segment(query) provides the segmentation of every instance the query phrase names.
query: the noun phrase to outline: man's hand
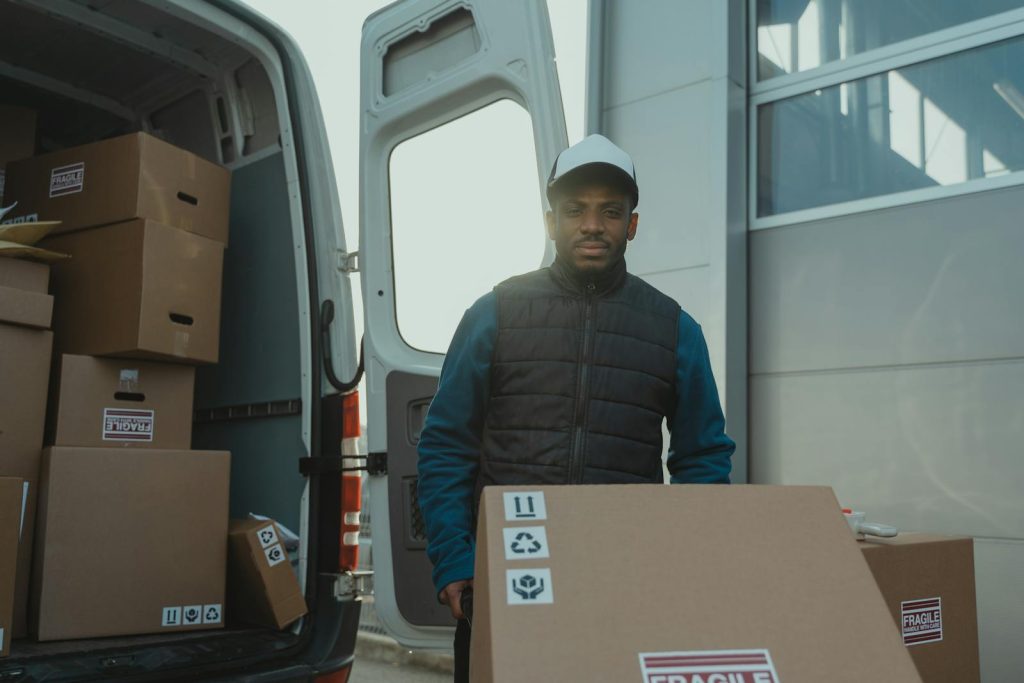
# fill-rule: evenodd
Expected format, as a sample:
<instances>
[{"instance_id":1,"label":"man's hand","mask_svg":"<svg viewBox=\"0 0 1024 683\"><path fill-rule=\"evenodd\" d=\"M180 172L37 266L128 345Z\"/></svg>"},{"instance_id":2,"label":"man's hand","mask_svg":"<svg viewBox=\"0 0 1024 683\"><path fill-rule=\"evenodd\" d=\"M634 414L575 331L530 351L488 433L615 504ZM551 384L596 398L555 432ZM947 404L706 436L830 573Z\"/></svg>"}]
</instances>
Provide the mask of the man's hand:
<instances>
[{"instance_id":1,"label":"man's hand","mask_svg":"<svg viewBox=\"0 0 1024 683\"><path fill-rule=\"evenodd\" d=\"M461 602L461 596L466 587L473 587L473 579L452 582L444 587L439 596L441 603L448 606L453 617L458 620L466 618L462 611Z\"/></svg>"}]
</instances>

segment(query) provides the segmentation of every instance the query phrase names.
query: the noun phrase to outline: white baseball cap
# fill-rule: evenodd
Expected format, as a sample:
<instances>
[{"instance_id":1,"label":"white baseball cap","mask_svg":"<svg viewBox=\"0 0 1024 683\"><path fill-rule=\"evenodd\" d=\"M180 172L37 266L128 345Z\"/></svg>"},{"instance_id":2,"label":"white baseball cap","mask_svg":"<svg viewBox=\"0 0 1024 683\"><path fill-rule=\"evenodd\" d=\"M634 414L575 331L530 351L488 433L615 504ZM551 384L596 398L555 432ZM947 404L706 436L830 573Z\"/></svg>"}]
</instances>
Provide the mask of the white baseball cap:
<instances>
[{"instance_id":1,"label":"white baseball cap","mask_svg":"<svg viewBox=\"0 0 1024 683\"><path fill-rule=\"evenodd\" d=\"M634 208L638 202L639 194L634 163L630 155L601 134L593 134L564 150L557 156L547 182L547 196L551 203L554 187L567 176L581 168L597 165L605 165L611 174L620 175L632 192Z\"/></svg>"}]
</instances>

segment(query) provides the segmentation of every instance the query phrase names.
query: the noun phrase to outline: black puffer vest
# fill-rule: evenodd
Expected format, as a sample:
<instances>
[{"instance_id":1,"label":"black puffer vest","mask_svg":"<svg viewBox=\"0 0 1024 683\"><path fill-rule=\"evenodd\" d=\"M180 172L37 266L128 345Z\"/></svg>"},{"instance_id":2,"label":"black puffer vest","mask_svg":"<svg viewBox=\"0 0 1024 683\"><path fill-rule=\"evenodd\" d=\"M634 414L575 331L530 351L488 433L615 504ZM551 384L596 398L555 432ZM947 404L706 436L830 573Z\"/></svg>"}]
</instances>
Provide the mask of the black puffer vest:
<instances>
[{"instance_id":1,"label":"black puffer vest","mask_svg":"<svg viewBox=\"0 0 1024 683\"><path fill-rule=\"evenodd\" d=\"M626 273L624 262L600 281L583 283L576 280L558 260L553 266L504 281L496 287L498 310L498 334L491 367L490 397L482 441L479 487L494 484L637 483L662 481L662 419L674 407L679 304L638 278Z\"/></svg>"}]
</instances>

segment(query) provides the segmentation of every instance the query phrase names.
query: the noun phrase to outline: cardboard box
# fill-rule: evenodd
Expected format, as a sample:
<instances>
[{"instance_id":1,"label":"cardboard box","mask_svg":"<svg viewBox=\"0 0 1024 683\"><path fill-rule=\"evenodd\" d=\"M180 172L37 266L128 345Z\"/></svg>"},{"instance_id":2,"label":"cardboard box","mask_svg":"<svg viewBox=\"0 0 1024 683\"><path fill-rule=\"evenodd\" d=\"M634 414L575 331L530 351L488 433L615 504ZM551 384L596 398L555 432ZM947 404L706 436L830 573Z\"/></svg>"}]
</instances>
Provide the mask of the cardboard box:
<instances>
[{"instance_id":1,"label":"cardboard box","mask_svg":"<svg viewBox=\"0 0 1024 683\"><path fill-rule=\"evenodd\" d=\"M41 243L46 248L73 255L71 259L53 266L52 275L55 300L53 325L58 349L65 353L204 363L214 363L218 360L223 244L152 221L137 220L50 238Z\"/></svg>"},{"instance_id":2,"label":"cardboard box","mask_svg":"<svg viewBox=\"0 0 1024 683\"><path fill-rule=\"evenodd\" d=\"M726 682L921 681L830 488L824 487L657 485L612 486L485 487L482 494L476 550L474 614L470 667L472 681L643 681L647 683Z\"/></svg>"},{"instance_id":3,"label":"cardboard box","mask_svg":"<svg viewBox=\"0 0 1024 683\"><path fill-rule=\"evenodd\" d=\"M246 519L230 521L229 528L227 605L231 621L281 629L285 628L308 611L300 586L282 542L283 537L275 522Z\"/></svg>"},{"instance_id":4,"label":"cardboard box","mask_svg":"<svg viewBox=\"0 0 1024 683\"><path fill-rule=\"evenodd\" d=\"M0 477L0 658L9 655L10 642L13 636L13 611L19 538L25 505L25 490L23 480L18 478Z\"/></svg>"},{"instance_id":5,"label":"cardboard box","mask_svg":"<svg viewBox=\"0 0 1024 683\"><path fill-rule=\"evenodd\" d=\"M53 298L48 294L49 266L45 264L19 259L0 257L0 322L5 322L32 327L45 329L50 327L53 307Z\"/></svg>"},{"instance_id":6,"label":"cardboard box","mask_svg":"<svg viewBox=\"0 0 1024 683\"><path fill-rule=\"evenodd\" d=\"M8 162L24 159L33 156L35 149L36 127L36 111L27 108L0 104L0 206L4 206L3 199L5 187L5 167Z\"/></svg>"},{"instance_id":7,"label":"cardboard box","mask_svg":"<svg viewBox=\"0 0 1024 683\"><path fill-rule=\"evenodd\" d=\"M55 388L51 393L51 406L47 443L59 446L102 447L136 447L187 449L191 446L192 416L195 370L192 366L64 354L58 360Z\"/></svg>"},{"instance_id":8,"label":"cardboard box","mask_svg":"<svg viewBox=\"0 0 1024 683\"><path fill-rule=\"evenodd\" d=\"M210 451L72 448L55 447L44 450L40 488L39 515L30 612L31 628L40 640L48 640L222 628L226 559L230 457L228 452Z\"/></svg>"},{"instance_id":9,"label":"cardboard box","mask_svg":"<svg viewBox=\"0 0 1024 683\"><path fill-rule=\"evenodd\" d=\"M231 173L227 169L144 133L135 133L10 163L7 170L7 199L19 201L11 220L37 215L40 220L62 220L56 231L65 232L141 218L147 218L227 244Z\"/></svg>"},{"instance_id":10,"label":"cardboard box","mask_svg":"<svg viewBox=\"0 0 1024 683\"><path fill-rule=\"evenodd\" d=\"M915 533L901 533L892 539L872 538L858 543L923 680L927 683L950 682L967 683L980 681L979 650L974 566L973 539L966 537L952 537Z\"/></svg>"},{"instance_id":11,"label":"cardboard box","mask_svg":"<svg viewBox=\"0 0 1024 683\"><path fill-rule=\"evenodd\" d=\"M14 637L22 637L27 634L27 599L31 565L36 493L43 439L53 332L0 324L0 376L3 388L0 392L0 476L24 479L29 485L23 539L18 551L13 630Z\"/></svg>"}]
</instances>

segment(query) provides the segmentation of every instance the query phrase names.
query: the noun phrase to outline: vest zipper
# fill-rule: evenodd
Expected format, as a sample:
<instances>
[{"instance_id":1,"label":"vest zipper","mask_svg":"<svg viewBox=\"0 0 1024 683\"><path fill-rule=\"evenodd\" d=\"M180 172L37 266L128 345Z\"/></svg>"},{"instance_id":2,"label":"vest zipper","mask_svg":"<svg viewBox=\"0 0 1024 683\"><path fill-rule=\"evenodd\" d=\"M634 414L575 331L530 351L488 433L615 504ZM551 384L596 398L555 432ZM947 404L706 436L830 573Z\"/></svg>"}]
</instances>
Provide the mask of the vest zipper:
<instances>
[{"instance_id":1,"label":"vest zipper","mask_svg":"<svg viewBox=\"0 0 1024 683\"><path fill-rule=\"evenodd\" d=\"M576 409L573 421L573 439L570 454L569 484L581 484L585 456L584 449L587 408L589 403L588 392L590 359L593 333L593 315L595 284L587 283L584 298L584 321L582 345L578 375Z\"/></svg>"}]
</instances>

